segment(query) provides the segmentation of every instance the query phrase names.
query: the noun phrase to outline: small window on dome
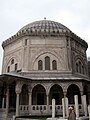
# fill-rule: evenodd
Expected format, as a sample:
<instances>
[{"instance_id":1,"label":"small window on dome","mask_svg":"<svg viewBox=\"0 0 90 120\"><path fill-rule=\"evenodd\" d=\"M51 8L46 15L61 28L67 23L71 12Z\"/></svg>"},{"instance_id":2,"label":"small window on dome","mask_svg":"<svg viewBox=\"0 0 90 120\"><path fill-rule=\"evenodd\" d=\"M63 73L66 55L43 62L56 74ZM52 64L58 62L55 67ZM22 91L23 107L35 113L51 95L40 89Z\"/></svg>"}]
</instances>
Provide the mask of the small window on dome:
<instances>
[{"instance_id":1,"label":"small window on dome","mask_svg":"<svg viewBox=\"0 0 90 120\"><path fill-rule=\"evenodd\" d=\"M59 33L59 30L56 32Z\"/></svg>"},{"instance_id":2,"label":"small window on dome","mask_svg":"<svg viewBox=\"0 0 90 120\"><path fill-rule=\"evenodd\" d=\"M52 32L55 33L55 31Z\"/></svg>"}]
</instances>

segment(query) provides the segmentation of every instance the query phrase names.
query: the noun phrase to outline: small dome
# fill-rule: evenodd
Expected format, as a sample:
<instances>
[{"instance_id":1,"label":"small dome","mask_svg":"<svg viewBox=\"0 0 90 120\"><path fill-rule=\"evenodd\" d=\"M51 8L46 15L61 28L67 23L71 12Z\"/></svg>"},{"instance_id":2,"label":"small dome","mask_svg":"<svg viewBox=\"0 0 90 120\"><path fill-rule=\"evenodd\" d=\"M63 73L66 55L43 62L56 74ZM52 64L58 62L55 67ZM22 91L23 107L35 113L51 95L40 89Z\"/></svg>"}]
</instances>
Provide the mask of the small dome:
<instances>
[{"instance_id":1,"label":"small dome","mask_svg":"<svg viewBox=\"0 0 90 120\"><path fill-rule=\"evenodd\" d=\"M36 21L29 24L25 26L18 31L18 33L27 31L31 31L33 33L37 32L40 33L51 33L49 32L58 33L63 31L66 32L70 32L70 30L66 27L60 23L48 20L39 20L41 21Z\"/></svg>"}]
</instances>

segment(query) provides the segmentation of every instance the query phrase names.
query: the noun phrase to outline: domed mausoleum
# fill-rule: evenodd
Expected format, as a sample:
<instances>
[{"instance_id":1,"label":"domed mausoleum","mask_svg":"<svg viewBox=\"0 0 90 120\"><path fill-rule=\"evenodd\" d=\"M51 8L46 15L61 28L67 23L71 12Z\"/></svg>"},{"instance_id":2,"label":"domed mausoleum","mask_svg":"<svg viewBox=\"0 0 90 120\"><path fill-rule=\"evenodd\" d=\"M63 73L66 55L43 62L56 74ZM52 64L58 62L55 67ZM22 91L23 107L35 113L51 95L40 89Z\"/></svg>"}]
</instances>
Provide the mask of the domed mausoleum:
<instances>
[{"instance_id":1,"label":"domed mausoleum","mask_svg":"<svg viewBox=\"0 0 90 120\"><path fill-rule=\"evenodd\" d=\"M29 24L20 29L16 34L12 36L8 39L3 42L2 45L4 51L3 58L2 74L0 77L0 106L2 114L3 112L3 108L6 112L5 116L9 116L9 114L13 114L17 116L34 115L40 116L44 115L48 116L51 115L52 109L52 99L54 98L56 102L56 115L63 115L63 107L65 107L65 116L67 117L68 116L67 112L66 112L69 106L74 106L77 111L78 108L79 112L79 115L84 115L86 110L85 111L85 106L89 105L90 103L90 81L88 69L88 65L86 51L88 47L88 44L82 39L75 34L69 29L65 26L60 23L48 20L39 20L41 21L36 21ZM63 98L65 102L64 101L65 106L62 106L62 98ZM67 97L67 102L66 100ZM84 98L84 103L83 101Z\"/></svg>"}]
</instances>

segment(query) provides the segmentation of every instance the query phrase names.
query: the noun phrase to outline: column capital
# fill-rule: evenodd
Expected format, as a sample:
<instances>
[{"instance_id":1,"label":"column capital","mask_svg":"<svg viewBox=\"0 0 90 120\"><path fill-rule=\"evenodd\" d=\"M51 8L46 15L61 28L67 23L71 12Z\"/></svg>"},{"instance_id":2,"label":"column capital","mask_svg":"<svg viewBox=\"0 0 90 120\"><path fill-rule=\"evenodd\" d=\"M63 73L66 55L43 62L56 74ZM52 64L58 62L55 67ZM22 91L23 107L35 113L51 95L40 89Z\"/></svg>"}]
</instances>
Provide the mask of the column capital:
<instances>
[{"instance_id":1,"label":"column capital","mask_svg":"<svg viewBox=\"0 0 90 120\"><path fill-rule=\"evenodd\" d=\"M28 94L31 95L32 95L32 92L29 91Z\"/></svg>"},{"instance_id":2,"label":"column capital","mask_svg":"<svg viewBox=\"0 0 90 120\"><path fill-rule=\"evenodd\" d=\"M17 91L16 90L16 94L18 95L22 92Z\"/></svg>"},{"instance_id":3,"label":"column capital","mask_svg":"<svg viewBox=\"0 0 90 120\"><path fill-rule=\"evenodd\" d=\"M83 91L80 91L81 95L82 97L83 95Z\"/></svg>"},{"instance_id":4,"label":"column capital","mask_svg":"<svg viewBox=\"0 0 90 120\"><path fill-rule=\"evenodd\" d=\"M67 91L65 91L63 92L64 96L65 98L67 94Z\"/></svg>"},{"instance_id":5,"label":"column capital","mask_svg":"<svg viewBox=\"0 0 90 120\"><path fill-rule=\"evenodd\" d=\"M49 96L48 92L47 94L46 92L46 96Z\"/></svg>"},{"instance_id":6,"label":"column capital","mask_svg":"<svg viewBox=\"0 0 90 120\"><path fill-rule=\"evenodd\" d=\"M21 92L21 87L20 87L17 85L15 90L16 94L20 94Z\"/></svg>"}]
</instances>

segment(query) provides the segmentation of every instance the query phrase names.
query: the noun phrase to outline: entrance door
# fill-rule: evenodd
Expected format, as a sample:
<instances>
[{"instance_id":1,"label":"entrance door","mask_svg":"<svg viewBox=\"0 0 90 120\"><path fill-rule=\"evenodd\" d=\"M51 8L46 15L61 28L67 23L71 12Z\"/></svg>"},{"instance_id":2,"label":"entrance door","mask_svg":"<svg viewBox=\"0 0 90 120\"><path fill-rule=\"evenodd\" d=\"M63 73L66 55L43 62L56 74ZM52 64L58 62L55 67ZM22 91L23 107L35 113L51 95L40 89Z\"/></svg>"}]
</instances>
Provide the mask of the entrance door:
<instances>
[{"instance_id":1,"label":"entrance door","mask_svg":"<svg viewBox=\"0 0 90 120\"><path fill-rule=\"evenodd\" d=\"M42 93L37 93L37 105L44 105L44 94Z\"/></svg>"}]
</instances>

